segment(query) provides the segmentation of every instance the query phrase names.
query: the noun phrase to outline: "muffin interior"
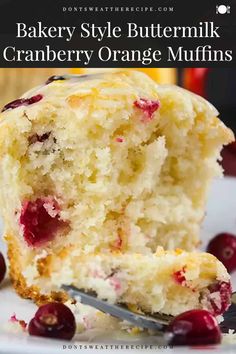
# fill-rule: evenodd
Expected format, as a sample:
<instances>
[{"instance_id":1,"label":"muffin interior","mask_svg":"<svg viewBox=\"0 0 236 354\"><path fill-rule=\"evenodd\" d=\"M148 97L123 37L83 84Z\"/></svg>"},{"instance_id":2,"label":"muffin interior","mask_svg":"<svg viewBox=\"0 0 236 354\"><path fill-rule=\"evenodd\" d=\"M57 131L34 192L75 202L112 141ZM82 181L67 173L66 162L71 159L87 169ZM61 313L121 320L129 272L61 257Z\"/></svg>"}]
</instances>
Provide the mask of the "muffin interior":
<instances>
[{"instance_id":1,"label":"muffin interior","mask_svg":"<svg viewBox=\"0 0 236 354\"><path fill-rule=\"evenodd\" d=\"M232 140L231 132L216 117L217 111L203 99L175 86L158 86L142 73L124 72L71 80L55 81L24 94L23 102L32 102L31 97L41 94L40 101L33 104L3 111L0 126L0 174L1 194L0 203L5 222L5 232L9 243L17 256L10 262L15 263L14 275L17 267L28 285L35 285L44 292L48 292L65 281L65 274L70 281L82 283L80 269L97 255L109 256L113 263L116 253L132 258L137 255L147 261L148 268L151 264L158 245L172 251L178 247L193 251L199 244L199 226L203 217L207 191L213 177L222 173L217 161L222 145ZM124 266L122 257L120 267Z\"/></svg>"}]
</instances>

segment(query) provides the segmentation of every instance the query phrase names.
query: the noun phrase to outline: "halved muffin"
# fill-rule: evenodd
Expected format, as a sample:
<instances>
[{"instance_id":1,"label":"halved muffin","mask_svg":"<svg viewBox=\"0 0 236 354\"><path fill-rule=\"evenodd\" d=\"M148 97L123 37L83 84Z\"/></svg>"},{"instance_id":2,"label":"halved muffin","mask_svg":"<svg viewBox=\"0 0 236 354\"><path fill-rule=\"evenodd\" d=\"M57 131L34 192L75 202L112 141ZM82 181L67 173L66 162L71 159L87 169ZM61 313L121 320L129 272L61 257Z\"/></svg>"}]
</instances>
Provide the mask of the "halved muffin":
<instances>
[{"instance_id":1,"label":"halved muffin","mask_svg":"<svg viewBox=\"0 0 236 354\"><path fill-rule=\"evenodd\" d=\"M233 134L217 117L217 110L202 98L175 86L160 86L140 72L120 72L87 76L51 78L45 85L35 88L19 99L5 106L1 115L0 130L0 204L5 223L5 232L8 243L12 277L17 290L24 296L40 299L56 296L61 284L72 281L76 285L90 288L90 275L83 278L81 272L88 270L95 261L104 262L106 276L110 276L116 263L118 269L124 269L130 288L123 299L115 297L114 301L128 302L139 278L138 265L147 270L146 279L152 283L152 273L156 274L155 281L152 286L157 289L160 285L160 259L155 254L158 245L172 251L178 247L190 251L199 245L199 227L203 217L207 191L212 178L222 172L217 162L222 145L233 141ZM226 271L215 258L212 276L200 285L194 301L178 307L178 302L171 307L167 299L160 305L157 298L140 301L142 289L136 303L147 303L151 312L158 310L175 314L177 309L192 308L193 304L200 306L203 289L208 289L210 285L228 278ZM180 271L177 255L166 253L161 260L167 268L168 279L172 279L172 270ZM98 294L103 294L107 283L95 281ZM194 292L187 287L174 283L181 291ZM176 301L178 292L173 290L172 301ZM200 265L203 255L196 253ZM134 283L128 281L132 272ZM167 266L172 258L171 267Z\"/></svg>"}]
</instances>

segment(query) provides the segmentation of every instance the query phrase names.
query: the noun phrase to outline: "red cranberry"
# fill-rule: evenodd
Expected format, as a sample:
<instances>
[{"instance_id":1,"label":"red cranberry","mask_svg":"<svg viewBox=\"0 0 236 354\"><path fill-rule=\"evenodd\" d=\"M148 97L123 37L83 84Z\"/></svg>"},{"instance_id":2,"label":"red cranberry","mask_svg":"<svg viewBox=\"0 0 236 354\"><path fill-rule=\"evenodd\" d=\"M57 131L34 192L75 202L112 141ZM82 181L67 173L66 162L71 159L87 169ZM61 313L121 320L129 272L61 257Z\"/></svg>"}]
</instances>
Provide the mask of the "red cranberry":
<instances>
[{"instance_id":1,"label":"red cranberry","mask_svg":"<svg viewBox=\"0 0 236 354\"><path fill-rule=\"evenodd\" d=\"M116 139L116 143L117 142L121 143L124 142L124 138L122 137L117 137Z\"/></svg>"},{"instance_id":2,"label":"red cranberry","mask_svg":"<svg viewBox=\"0 0 236 354\"><path fill-rule=\"evenodd\" d=\"M222 159L220 162L221 166L222 165L224 172L225 175L233 176L236 177L236 145L235 143L224 147L221 152ZM232 146L234 145L235 147Z\"/></svg>"},{"instance_id":3,"label":"red cranberry","mask_svg":"<svg viewBox=\"0 0 236 354\"><path fill-rule=\"evenodd\" d=\"M145 116L143 120L143 122L147 122L152 120L153 119L153 115L156 110L159 109L160 105L160 101L158 100L152 100L144 98L140 98L134 102L134 106L137 108L142 110Z\"/></svg>"},{"instance_id":4,"label":"red cranberry","mask_svg":"<svg viewBox=\"0 0 236 354\"><path fill-rule=\"evenodd\" d=\"M48 241L52 240L60 228L66 225L66 223L59 219L59 212L60 212L58 204L53 197L49 197L45 198L39 198L34 201L27 201L23 203L23 205L19 221L23 228L23 235L25 240L29 246L39 246Z\"/></svg>"},{"instance_id":5,"label":"red cranberry","mask_svg":"<svg viewBox=\"0 0 236 354\"><path fill-rule=\"evenodd\" d=\"M28 328L29 334L32 335L37 336L54 338L68 340L72 339L75 333L76 329L76 324L74 315L68 307L61 303L55 303L57 302L44 305L39 308L35 314L34 318L30 322Z\"/></svg>"},{"instance_id":6,"label":"red cranberry","mask_svg":"<svg viewBox=\"0 0 236 354\"><path fill-rule=\"evenodd\" d=\"M54 75L54 76L49 77L45 84L47 85L53 82L54 81L65 80L67 79L63 76Z\"/></svg>"},{"instance_id":7,"label":"red cranberry","mask_svg":"<svg viewBox=\"0 0 236 354\"><path fill-rule=\"evenodd\" d=\"M216 236L212 239L208 245L207 249L207 253L208 252L212 254L220 260L224 265L227 269L229 273L236 269L236 236L233 235L228 233L221 233Z\"/></svg>"},{"instance_id":8,"label":"red cranberry","mask_svg":"<svg viewBox=\"0 0 236 354\"><path fill-rule=\"evenodd\" d=\"M1 283L5 276L6 270L6 264L3 256L1 252L0 253L0 283Z\"/></svg>"},{"instance_id":9,"label":"red cranberry","mask_svg":"<svg viewBox=\"0 0 236 354\"><path fill-rule=\"evenodd\" d=\"M208 296L208 301L209 301L212 308L211 312L214 316L221 315L228 309L231 303L232 288L230 282L218 282L214 284L213 284L208 287L208 291L209 289L210 293Z\"/></svg>"},{"instance_id":10,"label":"red cranberry","mask_svg":"<svg viewBox=\"0 0 236 354\"><path fill-rule=\"evenodd\" d=\"M199 309L195 309L183 313L174 318L167 328L168 337L170 334L170 345L196 345L217 344L221 342L221 332L217 322L214 316L208 311Z\"/></svg>"},{"instance_id":11,"label":"red cranberry","mask_svg":"<svg viewBox=\"0 0 236 354\"><path fill-rule=\"evenodd\" d=\"M9 103L3 107L2 112L3 112L9 109L14 109L21 106L26 106L39 102L44 97L40 94L39 94L29 98L23 98L15 100Z\"/></svg>"},{"instance_id":12,"label":"red cranberry","mask_svg":"<svg viewBox=\"0 0 236 354\"><path fill-rule=\"evenodd\" d=\"M236 141L235 141L230 144L226 146L232 153L236 153Z\"/></svg>"}]
</instances>

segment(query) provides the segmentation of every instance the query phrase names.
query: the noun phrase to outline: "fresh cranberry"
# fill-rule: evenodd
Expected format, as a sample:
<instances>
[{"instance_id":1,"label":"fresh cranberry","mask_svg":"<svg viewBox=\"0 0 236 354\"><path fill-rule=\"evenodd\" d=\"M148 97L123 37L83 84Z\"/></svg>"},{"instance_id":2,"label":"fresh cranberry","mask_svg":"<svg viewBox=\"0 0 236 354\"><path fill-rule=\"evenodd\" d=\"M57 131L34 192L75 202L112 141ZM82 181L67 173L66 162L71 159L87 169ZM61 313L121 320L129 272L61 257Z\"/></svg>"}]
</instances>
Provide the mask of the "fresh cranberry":
<instances>
[{"instance_id":1,"label":"fresh cranberry","mask_svg":"<svg viewBox=\"0 0 236 354\"><path fill-rule=\"evenodd\" d=\"M72 339L75 333L76 329L76 325L75 318L73 314L69 308L63 304L54 302L44 305L39 308L35 314L34 318L30 322L28 328L29 334L32 335L37 336L54 338L68 340Z\"/></svg>"},{"instance_id":2,"label":"fresh cranberry","mask_svg":"<svg viewBox=\"0 0 236 354\"><path fill-rule=\"evenodd\" d=\"M232 176L236 177L236 145L235 143L224 147L221 152L221 155L222 159L220 162L220 163L222 166L224 171L224 175Z\"/></svg>"},{"instance_id":3,"label":"fresh cranberry","mask_svg":"<svg viewBox=\"0 0 236 354\"><path fill-rule=\"evenodd\" d=\"M14 109L21 106L26 106L31 105L40 101L44 97L40 94L39 94L29 98L23 98L15 100L9 103L3 107L2 112L3 112L9 109Z\"/></svg>"},{"instance_id":4,"label":"fresh cranberry","mask_svg":"<svg viewBox=\"0 0 236 354\"><path fill-rule=\"evenodd\" d=\"M1 283L5 276L6 270L6 264L3 256L1 252L0 253L0 283Z\"/></svg>"},{"instance_id":5,"label":"fresh cranberry","mask_svg":"<svg viewBox=\"0 0 236 354\"><path fill-rule=\"evenodd\" d=\"M210 293L208 296L208 300L210 304L212 309L211 312L214 316L221 315L228 309L231 303L232 288L230 282L218 282L214 284L211 284L208 288L208 289Z\"/></svg>"},{"instance_id":6,"label":"fresh cranberry","mask_svg":"<svg viewBox=\"0 0 236 354\"><path fill-rule=\"evenodd\" d=\"M228 148L232 153L236 153L236 141L235 141L230 144L225 147Z\"/></svg>"},{"instance_id":7,"label":"fresh cranberry","mask_svg":"<svg viewBox=\"0 0 236 354\"><path fill-rule=\"evenodd\" d=\"M47 85L55 81L64 80L65 80L67 79L63 76L54 75L54 76L49 77L45 84Z\"/></svg>"},{"instance_id":8,"label":"fresh cranberry","mask_svg":"<svg viewBox=\"0 0 236 354\"><path fill-rule=\"evenodd\" d=\"M22 226L23 230L23 235L25 240L29 246L39 246L48 241L52 240L60 228L66 225L65 221L60 220L59 217L60 210L57 201L52 197L48 197L46 198L39 198L34 201L27 201L23 203L23 205L19 221Z\"/></svg>"},{"instance_id":9,"label":"fresh cranberry","mask_svg":"<svg viewBox=\"0 0 236 354\"><path fill-rule=\"evenodd\" d=\"M147 122L152 120L153 119L153 115L156 110L159 109L160 105L160 101L158 100L152 100L144 98L140 98L134 102L134 106L137 108L142 110L144 114L143 122Z\"/></svg>"},{"instance_id":10,"label":"fresh cranberry","mask_svg":"<svg viewBox=\"0 0 236 354\"><path fill-rule=\"evenodd\" d=\"M212 239L208 245L207 249L207 253L208 252L212 254L216 257L224 264L228 271L229 272L231 272L236 269L236 236L233 235L228 233L221 233L216 236Z\"/></svg>"},{"instance_id":11,"label":"fresh cranberry","mask_svg":"<svg viewBox=\"0 0 236 354\"><path fill-rule=\"evenodd\" d=\"M195 309L183 313L174 318L168 326L167 329L167 338L170 337L169 341L171 345L196 345L217 344L221 342L221 332L217 322L214 316L209 312L205 310L199 309Z\"/></svg>"}]
</instances>

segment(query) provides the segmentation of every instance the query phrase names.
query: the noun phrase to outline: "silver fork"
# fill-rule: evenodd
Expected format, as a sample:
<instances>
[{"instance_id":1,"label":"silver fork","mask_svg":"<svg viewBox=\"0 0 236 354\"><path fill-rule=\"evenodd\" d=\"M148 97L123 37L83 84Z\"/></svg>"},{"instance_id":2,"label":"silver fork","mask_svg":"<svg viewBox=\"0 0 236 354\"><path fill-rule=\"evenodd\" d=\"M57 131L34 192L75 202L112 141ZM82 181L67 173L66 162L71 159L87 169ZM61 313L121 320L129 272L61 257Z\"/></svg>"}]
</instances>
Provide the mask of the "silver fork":
<instances>
[{"instance_id":1,"label":"silver fork","mask_svg":"<svg viewBox=\"0 0 236 354\"><path fill-rule=\"evenodd\" d=\"M98 299L96 293L92 292L86 292L83 290L79 289L72 285L62 285L62 289L68 293L71 298L80 298L80 303L91 306L105 313L107 313L113 316L130 322L138 327L145 328L158 331L163 332L174 316L157 313L151 316L146 314L145 315L133 312L128 309L125 305L117 304L111 304L104 300ZM227 333L230 329L234 329L236 332L236 292L233 292L231 299L232 303L228 310L224 314L224 321L220 323L220 327L223 333Z\"/></svg>"},{"instance_id":2,"label":"silver fork","mask_svg":"<svg viewBox=\"0 0 236 354\"><path fill-rule=\"evenodd\" d=\"M72 285L62 285L62 289L68 293L70 297L74 298L79 297L82 304L88 305L93 307L103 312L119 318L123 320L126 320L138 327L140 327L154 330L163 331L173 317L159 313L154 316L144 315L130 311L125 305L117 304L111 304L106 301L98 299L96 294L93 292L86 292L80 289L79 289Z\"/></svg>"}]
</instances>

